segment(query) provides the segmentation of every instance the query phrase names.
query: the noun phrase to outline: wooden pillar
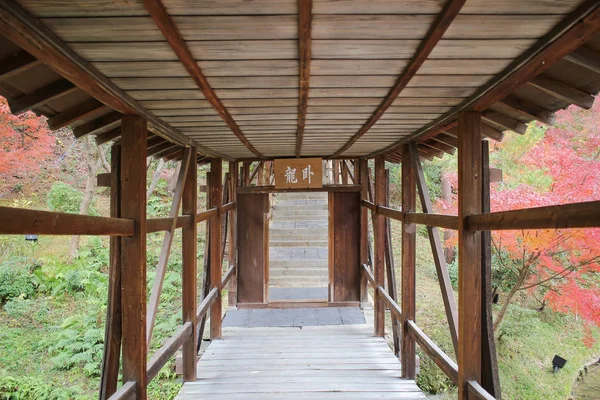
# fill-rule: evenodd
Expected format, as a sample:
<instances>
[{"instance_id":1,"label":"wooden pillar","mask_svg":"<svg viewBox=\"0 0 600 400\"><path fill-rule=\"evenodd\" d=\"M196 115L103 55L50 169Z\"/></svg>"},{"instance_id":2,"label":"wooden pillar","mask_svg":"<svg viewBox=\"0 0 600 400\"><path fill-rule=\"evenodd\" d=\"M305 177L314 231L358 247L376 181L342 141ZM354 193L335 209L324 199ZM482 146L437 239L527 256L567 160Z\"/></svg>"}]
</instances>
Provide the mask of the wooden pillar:
<instances>
[{"instance_id":1,"label":"wooden pillar","mask_svg":"<svg viewBox=\"0 0 600 400\"><path fill-rule=\"evenodd\" d=\"M333 160L333 175L334 177L333 184L337 184L336 185L340 183L340 164L339 160Z\"/></svg>"},{"instance_id":2,"label":"wooden pillar","mask_svg":"<svg viewBox=\"0 0 600 400\"><path fill-rule=\"evenodd\" d=\"M343 185L347 185L348 183L348 167L346 163L346 160L340 160L342 179L342 183Z\"/></svg>"},{"instance_id":3,"label":"wooden pillar","mask_svg":"<svg viewBox=\"0 0 600 400\"><path fill-rule=\"evenodd\" d=\"M146 309L146 187L147 122L145 118L140 116L123 116L121 126L121 217L134 220L135 224L135 233L131 236L123 237L121 242L122 286L122 364L123 382L133 381L137 383L137 400L143 400L147 398L146 390L147 382Z\"/></svg>"},{"instance_id":4,"label":"wooden pillar","mask_svg":"<svg viewBox=\"0 0 600 400\"><path fill-rule=\"evenodd\" d=\"M101 400L107 399L116 392L120 365L120 357L122 333L121 320L122 316L121 305L121 238L116 236L110 236L110 255L109 278L104 347L99 398ZM113 145L111 149L111 178L110 201L110 217L121 218L121 145Z\"/></svg>"},{"instance_id":5,"label":"wooden pillar","mask_svg":"<svg viewBox=\"0 0 600 400\"><path fill-rule=\"evenodd\" d=\"M258 171L257 172L257 186L263 186L264 184L264 176L265 166L265 162L260 162L257 167Z\"/></svg>"},{"instance_id":6,"label":"wooden pillar","mask_svg":"<svg viewBox=\"0 0 600 400\"><path fill-rule=\"evenodd\" d=\"M237 257L237 199L238 163L236 162L229 162L229 169L231 174L230 185L231 185L230 192L230 201L235 203L235 208L230 213L229 245L229 265L236 265L232 276L230 279L228 295L228 304L231 308L237 306L237 268L238 264Z\"/></svg>"},{"instance_id":7,"label":"wooden pillar","mask_svg":"<svg viewBox=\"0 0 600 400\"><path fill-rule=\"evenodd\" d=\"M210 320L211 334L211 339L220 339L222 335L222 309L221 286L222 276L221 253L222 249L221 236L221 219L222 217L220 211L222 204L222 159L218 158L211 159L211 184L210 188L211 206L220 209L216 216L211 222L210 250L211 264L210 272L211 272L211 286L218 288L219 293L211 308L211 316Z\"/></svg>"},{"instance_id":8,"label":"wooden pillar","mask_svg":"<svg viewBox=\"0 0 600 400\"><path fill-rule=\"evenodd\" d=\"M192 322L192 333L190 337L182 346L183 366L183 378L184 382L196 381L196 364L197 366L196 347L197 328L196 317L197 287L197 224L193 221L190 226L184 226L182 231L182 303L183 323ZM197 202L198 198L197 187L197 163L196 165L197 153L196 148L193 147L188 150L190 154L191 165L190 165L185 179L182 198L182 211L183 215L191 215L193 219L197 212L198 207Z\"/></svg>"},{"instance_id":9,"label":"wooden pillar","mask_svg":"<svg viewBox=\"0 0 600 400\"><path fill-rule=\"evenodd\" d=\"M243 172L242 177L242 186L249 186L250 184L250 168L251 162L243 162L242 167Z\"/></svg>"},{"instance_id":10,"label":"wooden pillar","mask_svg":"<svg viewBox=\"0 0 600 400\"><path fill-rule=\"evenodd\" d=\"M470 215L480 213L482 209L482 179L481 130L481 113L474 111L460 112L458 118L458 206L459 228L458 250L459 264L459 303L458 310L459 332L459 348L458 355L459 379L458 383L459 399L468 399L467 382L471 380L481 382L482 327L482 277L481 254L481 233L465 230L465 218Z\"/></svg>"},{"instance_id":11,"label":"wooden pillar","mask_svg":"<svg viewBox=\"0 0 600 400\"><path fill-rule=\"evenodd\" d=\"M368 212L367 208L361 206L360 229L360 263L369 265L369 229ZM360 159L357 164L358 170L354 173L356 174L361 186L361 200L368 200L368 159ZM367 277L363 274L361 274L360 295L361 304L366 304L368 301L368 282Z\"/></svg>"},{"instance_id":12,"label":"wooden pillar","mask_svg":"<svg viewBox=\"0 0 600 400\"><path fill-rule=\"evenodd\" d=\"M402 377L408 379L415 379L416 369L416 365L415 342L411 335L407 334L407 326L406 321L410 320L415 321L416 305L416 228L416 224L403 221L402 226L402 281L401 285L402 301L401 300L403 322L402 327L401 359L402 361ZM416 208L416 176L413 161L412 163L410 149L408 143L402 147L402 212L414 212Z\"/></svg>"},{"instance_id":13,"label":"wooden pillar","mask_svg":"<svg viewBox=\"0 0 600 400\"><path fill-rule=\"evenodd\" d=\"M375 214L375 233L374 231L375 247L374 274L376 286L384 287L384 279L385 267L384 263L385 241L385 223L384 216L380 214ZM384 156L377 156L375 159L375 205L385 205L385 160ZM383 337L385 332L385 310L383 297L382 297L376 287L374 291L375 295L374 298L375 306L374 310L375 314L374 320L375 330L375 336Z\"/></svg>"}]
</instances>

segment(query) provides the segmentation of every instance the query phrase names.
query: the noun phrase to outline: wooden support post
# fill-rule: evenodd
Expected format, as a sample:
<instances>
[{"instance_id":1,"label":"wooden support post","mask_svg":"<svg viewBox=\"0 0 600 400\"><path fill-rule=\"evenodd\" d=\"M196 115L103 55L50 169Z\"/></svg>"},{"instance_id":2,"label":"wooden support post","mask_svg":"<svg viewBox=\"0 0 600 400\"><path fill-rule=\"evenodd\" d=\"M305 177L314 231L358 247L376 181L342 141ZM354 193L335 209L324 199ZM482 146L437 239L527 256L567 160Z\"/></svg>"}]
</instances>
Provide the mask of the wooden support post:
<instances>
[{"instance_id":1,"label":"wooden support post","mask_svg":"<svg viewBox=\"0 0 600 400\"><path fill-rule=\"evenodd\" d=\"M343 185L347 185L348 183L348 167L345 160L341 160L340 163L342 179L342 183Z\"/></svg>"},{"instance_id":2,"label":"wooden support post","mask_svg":"<svg viewBox=\"0 0 600 400\"><path fill-rule=\"evenodd\" d=\"M196 381L196 367L197 363L196 350L196 340L197 332L196 313L197 291L197 224L194 223L189 226L183 226L182 231L182 308L183 323L191 322L192 326L192 333L182 346L183 368L183 378L184 382ZM196 215L198 207L197 202L198 198L197 187L197 167L196 163L197 155L196 147L191 147L185 151L189 153L189 160L191 160L187 174L185 174L185 179L182 198L182 213L185 215ZM187 156L181 161L185 164Z\"/></svg>"},{"instance_id":3,"label":"wooden support post","mask_svg":"<svg viewBox=\"0 0 600 400\"><path fill-rule=\"evenodd\" d=\"M229 248L229 266L233 265L236 267L230 280L228 295L228 305L231 307L237 307L237 264L238 266L237 257L237 198L238 166L238 162L229 162L229 169L231 174L230 185L230 201L235 203L235 208L230 213L230 225Z\"/></svg>"},{"instance_id":4,"label":"wooden support post","mask_svg":"<svg viewBox=\"0 0 600 400\"><path fill-rule=\"evenodd\" d=\"M264 162L260 162L257 167L257 186L263 186L264 184L264 173L265 167Z\"/></svg>"},{"instance_id":5,"label":"wooden support post","mask_svg":"<svg viewBox=\"0 0 600 400\"><path fill-rule=\"evenodd\" d=\"M369 232L368 211L365 207L361 207L360 230L360 263L359 268L364 264L369 265ZM368 159L360 159L358 163L358 171L357 173L361 187L361 200L368 199ZM366 275L361 273L360 296L361 305L368 303L368 281Z\"/></svg>"},{"instance_id":6,"label":"wooden support post","mask_svg":"<svg viewBox=\"0 0 600 400\"><path fill-rule=\"evenodd\" d=\"M249 186L250 184L250 168L251 162L243 162L242 166L243 170L242 179L242 186Z\"/></svg>"},{"instance_id":7,"label":"wooden support post","mask_svg":"<svg viewBox=\"0 0 600 400\"><path fill-rule=\"evenodd\" d=\"M491 243L491 231L481 231L482 241L482 320L482 367L481 386L490 394L496 398L501 398L501 393L493 324L492 298ZM489 142L483 139L482 144L482 212L487 213L491 211L490 194Z\"/></svg>"},{"instance_id":8,"label":"wooden support post","mask_svg":"<svg viewBox=\"0 0 600 400\"><path fill-rule=\"evenodd\" d=\"M121 242L122 262L122 364L123 382L135 381L136 385L137 400L146 400L147 372L146 320L146 159L147 123L145 117L135 116L124 116L122 120L121 153L121 217L134 220L135 226L135 233L131 236L123 237Z\"/></svg>"},{"instance_id":9,"label":"wooden support post","mask_svg":"<svg viewBox=\"0 0 600 400\"><path fill-rule=\"evenodd\" d=\"M220 339L222 335L222 311L221 284L222 276L221 253L222 245L221 240L221 220L222 216L220 212L211 221L210 249L211 265L211 286L218 289L218 295L211 307L210 327L211 329L211 339ZM211 207L215 207L219 209L222 207L222 159L214 157L211 161L211 182L210 189Z\"/></svg>"},{"instance_id":10,"label":"wooden support post","mask_svg":"<svg viewBox=\"0 0 600 400\"><path fill-rule=\"evenodd\" d=\"M414 338L407 331L407 325L406 321L411 320L415 322L416 304L416 225L404 219L402 226L402 281L401 285L402 301L401 300L403 321L402 344L401 358L402 362L402 377L408 379L415 379L416 371L416 352ZM416 208L416 176L411 157L409 145L403 145L402 152L402 212L415 212Z\"/></svg>"},{"instance_id":11,"label":"wooden support post","mask_svg":"<svg viewBox=\"0 0 600 400\"><path fill-rule=\"evenodd\" d=\"M121 284L121 238L113 235L110 239L110 255L109 278L104 347L101 376L99 399L104 400L108 399L116 392L118 380L122 334ZM113 145L111 149L110 198L110 217L121 218L121 145Z\"/></svg>"},{"instance_id":12,"label":"wooden support post","mask_svg":"<svg viewBox=\"0 0 600 400\"><path fill-rule=\"evenodd\" d=\"M465 111L458 114L458 185L459 189L458 198L459 233L458 245L459 267L459 303L458 310L459 332L459 349L458 354L459 378L458 385L460 399L468 399L467 381L481 382L481 365L482 343L481 327L482 323L481 314L482 285L481 248L481 232L467 231L465 226L466 216L481 213L482 209L482 196L481 113L474 111Z\"/></svg>"},{"instance_id":13,"label":"wooden support post","mask_svg":"<svg viewBox=\"0 0 600 400\"><path fill-rule=\"evenodd\" d=\"M375 253L374 272L376 287L384 286L384 279L385 267L384 263L385 243L385 223L384 216L380 214L374 214L375 226L375 230L374 234L375 242ZM385 159L382 155L375 158L375 204L380 205L385 204ZM375 310L374 326L375 324L375 336L383 337L385 332L385 310L384 301L379 291L375 288L374 292Z\"/></svg>"},{"instance_id":14,"label":"wooden support post","mask_svg":"<svg viewBox=\"0 0 600 400\"><path fill-rule=\"evenodd\" d=\"M385 218L386 231L385 244L385 258L387 282L387 290L389 295L395 303L398 303L397 287L396 278L395 265L393 256L393 252L391 230L391 218ZM396 356L400 356L401 350L400 344L401 322L393 313L391 317L392 321L393 351ZM385 206L390 206L390 188L389 169L386 169Z\"/></svg>"},{"instance_id":15,"label":"wooden support post","mask_svg":"<svg viewBox=\"0 0 600 400\"><path fill-rule=\"evenodd\" d=\"M201 298L202 300L206 299L210 292L211 288L210 266L211 266L210 258L211 252L210 253L211 220L207 220L205 223L205 240L203 264L202 287L202 291ZM202 321L197 321L198 327L198 333L196 350L199 352L204 334L208 313L205 313L201 320ZM210 194L211 182L211 173L206 171L206 183L207 193L205 201L207 210L211 209L211 198Z\"/></svg>"}]
</instances>

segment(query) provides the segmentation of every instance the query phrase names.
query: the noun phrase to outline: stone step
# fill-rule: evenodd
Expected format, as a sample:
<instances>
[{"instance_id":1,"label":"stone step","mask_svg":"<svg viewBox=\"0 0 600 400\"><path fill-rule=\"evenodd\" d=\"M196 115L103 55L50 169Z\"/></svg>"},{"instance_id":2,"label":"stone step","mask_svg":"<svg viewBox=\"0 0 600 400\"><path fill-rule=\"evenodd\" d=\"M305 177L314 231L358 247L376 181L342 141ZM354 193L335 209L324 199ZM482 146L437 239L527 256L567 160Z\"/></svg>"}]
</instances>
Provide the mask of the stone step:
<instances>
[{"instance_id":1,"label":"stone step","mask_svg":"<svg viewBox=\"0 0 600 400\"><path fill-rule=\"evenodd\" d=\"M312 247L310 248L318 247L328 247L328 241L326 240L281 240L275 239L277 240L270 239L270 247Z\"/></svg>"},{"instance_id":2,"label":"stone step","mask_svg":"<svg viewBox=\"0 0 600 400\"><path fill-rule=\"evenodd\" d=\"M323 268L292 267L284 268L276 268L270 267L269 272L269 276L271 280L272 277L291 276L296 276L304 278L309 277L319 278L328 277L328 271L327 267Z\"/></svg>"},{"instance_id":3,"label":"stone step","mask_svg":"<svg viewBox=\"0 0 600 400\"><path fill-rule=\"evenodd\" d=\"M272 211L273 217L284 215L310 215L323 217L327 218L328 214L328 209L326 208L317 209L313 208L288 207L282 207L280 208L274 207Z\"/></svg>"},{"instance_id":4,"label":"stone step","mask_svg":"<svg viewBox=\"0 0 600 400\"><path fill-rule=\"evenodd\" d=\"M289 276L269 278L269 287L311 287L328 286L328 277L318 278L298 276L293 276Z\"/></svg>"},{"instance_id":5,"label":"stone step","mask_svg":"<svg viewBox=\"0 0 600 400\"><path fill-rule=\"evenodd\" d=\"M273 204L279 206L308 206L306 205L315 206L327 206L328 203L327 200L313 199L288 200L282 200L279 199L273 202Z\"/></svg>"},{"instance_id":6,"label":"stone step","mask_svg":"<svg viewBox=\"0 0 600 400\"><path fill-rule=\"evenodd\" d=\"M271 226L268 234L272 237L279 234L284 235L292 234L307 235L323 235L327 236L328 232L328 228L327 226L316 228L287 227L275 227Z\"/></svg>"},{"instance_id":7,"label":"stone step","mask_svg":"<svg viewBox=\"0 0 600 400\"><path fill-rule=\"evenodd\" d=\"M276 194L275 198L279 200L280 199L292 200L295 199L328 199L328 193L322 192L296 192L294 193L280 193Z\"/></svg>"},{"instance_id":8,"label":"stone step","mask_svg":"<svg viewBox=\"0 0 600 400\"><path fill-rule=\"evenodd\" d=\"M302 213L295 215L281 215L273 216L271 220L272 222L283 221L306 221L321 222L328 218L327 214L323 215L315 215L315 213Z\"/></svg>"},{"instance_id":9,"label":"stone step","mask_svg":"<svg viewBox=\"0 0 600 400\"><path fill-rule=\"evenodd\" d=\"M269 258L269 268L286 268L290 267L301 268L322 268L326 270L328 269L328 259L312 259L290 260L288 259L284 260L280 260Z\"/></svg>"},{"instance_id":10,"label":"stone step","mask_svg":"<svg viewBox=\"0 0 600 400\"><path fill-rule=\"evenodd\" d=\"M269 234L269 241L288 240L311 241L328 241L328 236L327 232L323 233L313 233L307 234L299 233L293 230L283 231L275 232L271 231Z\"/></svg>"}]
</instances>

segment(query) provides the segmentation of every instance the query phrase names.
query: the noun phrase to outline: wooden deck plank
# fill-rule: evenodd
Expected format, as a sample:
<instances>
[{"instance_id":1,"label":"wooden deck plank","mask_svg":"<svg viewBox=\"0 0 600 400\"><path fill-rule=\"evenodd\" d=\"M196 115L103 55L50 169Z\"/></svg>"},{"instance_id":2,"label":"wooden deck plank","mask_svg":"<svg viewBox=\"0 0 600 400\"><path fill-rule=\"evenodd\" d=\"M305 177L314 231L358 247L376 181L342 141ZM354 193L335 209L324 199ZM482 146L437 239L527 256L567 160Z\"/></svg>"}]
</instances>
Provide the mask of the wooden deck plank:
<instances>
[{"instance_id":1,"label":"wooden deck plank","mask_svg":"<svg viewBox=\"0 0 600 400\"><path fill-rule=\"evenodd\" d=\"M181 400L205 399L210 400L265 399L323 399L328 400L369 399L424 399L425 397L413 380L404 380L400 378L401 365L383 338L373 337L371 325L357 325L292 328L224 328L223 340L213 341L208 347L198 363L198 381L185 384L176 399Z\"/></svg>"}]
</instances>

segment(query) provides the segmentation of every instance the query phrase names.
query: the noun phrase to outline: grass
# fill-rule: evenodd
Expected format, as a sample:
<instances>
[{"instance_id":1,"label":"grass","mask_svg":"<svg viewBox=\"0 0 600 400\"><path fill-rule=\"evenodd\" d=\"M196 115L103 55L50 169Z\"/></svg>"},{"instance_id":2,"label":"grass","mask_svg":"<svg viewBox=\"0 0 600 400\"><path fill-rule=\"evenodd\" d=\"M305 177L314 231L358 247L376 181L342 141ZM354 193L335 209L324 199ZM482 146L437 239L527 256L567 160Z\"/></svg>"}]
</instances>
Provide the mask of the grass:
<instances>
[{"instance_id":1,"label":"grass","mask_svg":"<svg viewBox=\"0 0 600 400\"><path fill-rule=\"evenodd\" d=\"M584 364L599 357L600 351L600 330L592 327L592 334L596 342L591 349L583 344L583 322L570 315L560 314L553 312L547 308L542 312L524 307L516 300L510 307L506 317L496 333L496 340L502 396L506 399L560 400L569 398L575 380ZM431 249L428 238L419 233L417 240L417 281L416 290L417 302L416 321L419 327L447 354L456 361L446 318L439 285L431 253ZM441 394L440 398L456 398L456 389L437 366L418 348L421 369L417 382L422 389L434 394ZM400 277L400 258L401 228L400 224L392 223L392 232L397 281ZM552 359L556 353L569 361L557 374L552 373ZM391 333L391 322L388 315L386 330Z\"/></svg>"}]
</instances>

